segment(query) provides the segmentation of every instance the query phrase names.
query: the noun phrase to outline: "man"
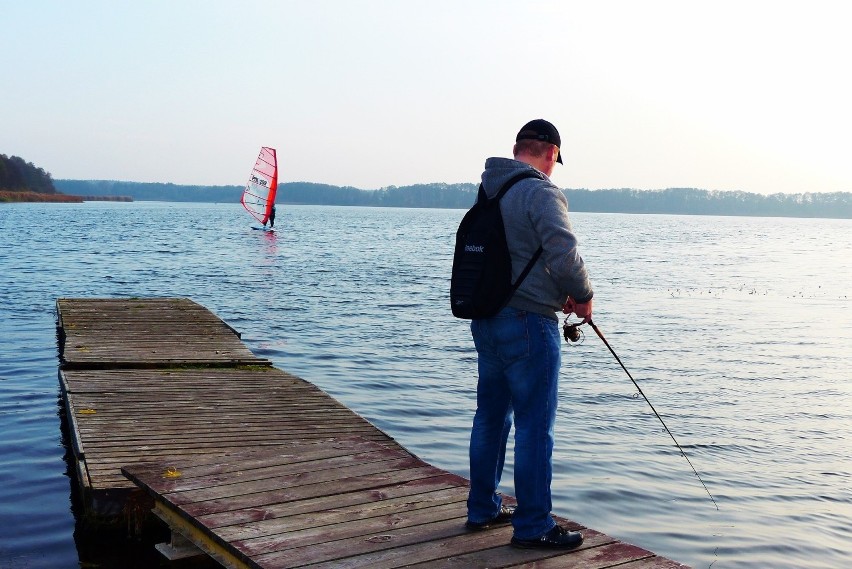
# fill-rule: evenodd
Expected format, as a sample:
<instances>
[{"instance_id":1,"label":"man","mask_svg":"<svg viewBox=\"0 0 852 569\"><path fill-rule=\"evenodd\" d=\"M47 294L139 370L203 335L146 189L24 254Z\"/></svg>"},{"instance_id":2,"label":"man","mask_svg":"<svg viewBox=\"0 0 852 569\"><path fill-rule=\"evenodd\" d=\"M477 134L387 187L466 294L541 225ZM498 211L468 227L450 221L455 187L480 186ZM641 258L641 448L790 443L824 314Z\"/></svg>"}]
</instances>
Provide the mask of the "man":
<instances>
[{"instance_id":1,"label":"man","mask_svg":"<svg viewBox=\"0 0 852 569\"><path fill-rule=\"evenodd\" d=\"M478 354L477 408L473 423L470 445L471 483L468 500L467 529L480 530L511 521L513 528L512 546L527 548L573 549L583 543L582 535L557 525L551 516L552 456L561 343L556 310L575 314L586 322L591 319L593 292L569 222L566 197L549 179L557 162L562 163L560 134L552 124L539 118L528 123L517 133L513 159L488 157L481 180L487 195L493 198L503 183L524 170L532 171L536 177L520 180L500 201L515 281L540 245L544 252L505 308L492 318L472 320L471 329ZM514 478L517 508L506 507L496 490L501 479L508 435L515 415Z\"/></svg>"},{"instance_id":2,"label":"man","mask_svg":"<svg viewBox=\"0 0 852 569\"><path fill-rule=\"evenodd\" d=\"M275 217L276 215L276 210L275 205L273 205L270 211L268 221L270 225L270 229L274 228Z\"/></svg>"}]
</instances>

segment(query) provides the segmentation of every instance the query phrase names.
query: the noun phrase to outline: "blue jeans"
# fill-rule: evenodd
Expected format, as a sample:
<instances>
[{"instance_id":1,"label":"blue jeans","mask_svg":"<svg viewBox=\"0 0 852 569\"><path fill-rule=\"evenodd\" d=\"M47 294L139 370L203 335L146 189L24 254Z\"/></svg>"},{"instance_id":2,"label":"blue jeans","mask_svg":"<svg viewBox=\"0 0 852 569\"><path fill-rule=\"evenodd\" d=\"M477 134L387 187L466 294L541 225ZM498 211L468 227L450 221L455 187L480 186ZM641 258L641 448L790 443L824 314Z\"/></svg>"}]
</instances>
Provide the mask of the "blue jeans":
<instances>
[{"instance_id":1,"label":"blue jeans","mask_svg":"<svg viewBox=\"0 0 852 569\"><path fill-rule=\"evenodd\" d=\"M477 410L474 417L470 443L471 485L467 504L469 521L482 522L493 518L499 511L502 501L496 490L500 482L505 459L507 439L515 416L514 478L517 507L512 519L515 537L521 539L537 538L556 525L551 516L552 456L560 358L560 338L557 320L541 315L506 307L494 317L472 321L471 330L478 354Z\"/></svg>"}]
</instances>

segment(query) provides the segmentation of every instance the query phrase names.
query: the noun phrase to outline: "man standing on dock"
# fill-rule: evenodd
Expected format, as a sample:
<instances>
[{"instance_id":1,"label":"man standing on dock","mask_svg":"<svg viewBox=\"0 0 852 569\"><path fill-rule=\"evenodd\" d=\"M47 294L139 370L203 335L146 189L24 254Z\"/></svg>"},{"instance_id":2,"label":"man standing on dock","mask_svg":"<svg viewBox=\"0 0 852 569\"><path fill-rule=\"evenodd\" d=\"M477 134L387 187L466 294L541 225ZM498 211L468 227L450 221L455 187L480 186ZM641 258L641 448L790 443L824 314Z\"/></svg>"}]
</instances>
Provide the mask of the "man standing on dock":
<instances>
[{"instance_id":1,"label":"man standing on dock","mask_svg":"<svg viewBox=\"0 0 852 569\"><path fill-rule=\"evenodd\" d=\"M487 158L481 184L491 199L504 183L520 173L530 170L534 176L520 181L499 201L513 268L513 283L540 245L544 251L505 308L491 318L473 319L470 326L478 355L477 407L471 432L470 449L471 483L468 500L468 529L480 530L511 521L514 530L511 545L524 548L574 549L583 543L582 535L557 525L551 515L552 457L561 343L556 311L573 312L585 322L591 320L593 292L569 222L567 200L561 190L549 180L556 163L562 163L560 135L550 122L538 118L525 124L517 135L512 158ZM498 492L513 415L515 424L514 475L517 509L505 506Z\"/></svg>"}]
</instances>

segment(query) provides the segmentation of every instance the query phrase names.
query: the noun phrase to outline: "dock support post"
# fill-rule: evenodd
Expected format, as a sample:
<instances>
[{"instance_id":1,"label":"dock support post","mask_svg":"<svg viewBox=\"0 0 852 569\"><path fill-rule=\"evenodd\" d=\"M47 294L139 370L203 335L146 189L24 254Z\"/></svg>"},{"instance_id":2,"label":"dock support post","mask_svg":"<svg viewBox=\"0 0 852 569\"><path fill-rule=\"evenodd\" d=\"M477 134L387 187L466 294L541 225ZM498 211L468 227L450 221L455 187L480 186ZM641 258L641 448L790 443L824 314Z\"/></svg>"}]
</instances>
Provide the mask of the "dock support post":
<instances>
[{"instance_id":1,"label":"dock support post","mask_svg":"<svg viewBox=\"0 0 852 569\"><path fill-rule=\"evenodd\" d=\"M180 533L170 527L170 533L171 537L170 542L155 544L155 548L165 557L170 561L174 561L194 557L206 556L206 554Z\"/></svg>"},{"instance_id":2,"label":"dock support post","mask_svg":"<svg viewBox=\"0 0 852 569\"><path fill-rule=\"evenodd\" d=\"M170 560L184 558L202 554L208 555L227 569L249 569L248 565L216 542L203 532L192 525L172 510L160 500L155 498L153 513L167 524L171 533L171 542L167 544L158 544L154 547ZM170 554L180 555L181 557L171 558Z\"/></svg>"}]
</instances>

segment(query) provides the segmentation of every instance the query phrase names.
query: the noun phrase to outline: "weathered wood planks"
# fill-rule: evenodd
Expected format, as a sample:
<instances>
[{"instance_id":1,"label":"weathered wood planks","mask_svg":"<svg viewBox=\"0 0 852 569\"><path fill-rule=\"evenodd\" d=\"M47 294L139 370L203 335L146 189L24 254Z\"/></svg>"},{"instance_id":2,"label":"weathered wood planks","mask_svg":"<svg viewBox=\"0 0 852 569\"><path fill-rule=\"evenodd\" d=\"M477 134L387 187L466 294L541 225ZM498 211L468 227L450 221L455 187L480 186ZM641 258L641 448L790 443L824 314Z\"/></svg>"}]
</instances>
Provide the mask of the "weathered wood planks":
<instances>
[{"instance_id":1,"label":"weathered wood planks","mask_svg":"<svg viewBox=\"0 0 852 569\"><path fill-rule=\"evenodd\" d=\"M268 360L256 357L239 339L239 334L204 307L188 299L81 299L59 298L57 302L57 323L60 342L60 362L63 369L79 369L154 368L187 365L224 366L245 365L272 365Z\"/></svg>"},{"instance_id":2,"label":"weathered wood planks","mask_svg":"<svg viewBox=\"0 0 852 569\"><path fill-rule=\"evenodd\" d=\"M154 512L171 526L176 544L191 543L226 567L424 567L490 567L672 569L686 567L588 528L582 548L567 553L509 548L510 526L475 533L465 530L467 480L422 462L374 426L308 382L272 367L268 361L254 357L229 326L189 299L61 299L57 301L61 389L78 475L90 508L100 514L116 514L133 488L141 487L154 499ZM562 523L578 529L580 524L561 519Z\"/></svg>"},{"instance_id":3,"label":"weathered wood planks","mask_svg":"<svg viewBox=\"0 0 852 569\"><path fill-rule=\"evenodd\" d=\"M369 439L387 441L391 439L364 419L311 384L275 368L201 368L197 369L178 369L60 370L60 381L68 418L73 431L72 446L84 477L83 486L100 508L110 509L110 501L100 497L104 490L128 490L134 487L120 472L121 466L160 457L190 457L218 456L243 449L282 445L286 442L328 438L344 432L361 435Z\"/></svg>"},{"instance_id":4,"label":"weathered wood planks","mask_svg":"<svg viewBox=\"0 0 852 569\"><path fill-rule=\"evenodd\" d=\"M120 466L164 456L213 457L237 450L281 445L288 441L327 438L344 431L383 441L391 440L371 424L308 382L271 367L269 360L257 358L240 341L237 333L205 308L187 299L58 299L57 318L60 353L60 383L78 478L88 507L97 514L112 515L121 510L128 494L135 486L120 473Z\"/></svg>"},{"instance_id":5,"label":"weathered wood planks","mask_svg":"<svg viewBox=\"0 0 852 569\"><path fill-rule=\"evenodd\" d=\"M295 567L328 568L353 567L529 567L596 568L621 567L626 569L675 568L686 567L562 518L560 522L585 533L585 544L571 552L514 549L508 545L512 531L510 526L475 533L465 529L467 481L424 463L398 446L347 436L292 444L286 451L269 449L228 454L214 464L199 464L190 459L125 466L122 471L156 500L156 509L168 520L173 530L196 539L196 544L228 567L279 569Z\"/></svg>"}]
</instances>

